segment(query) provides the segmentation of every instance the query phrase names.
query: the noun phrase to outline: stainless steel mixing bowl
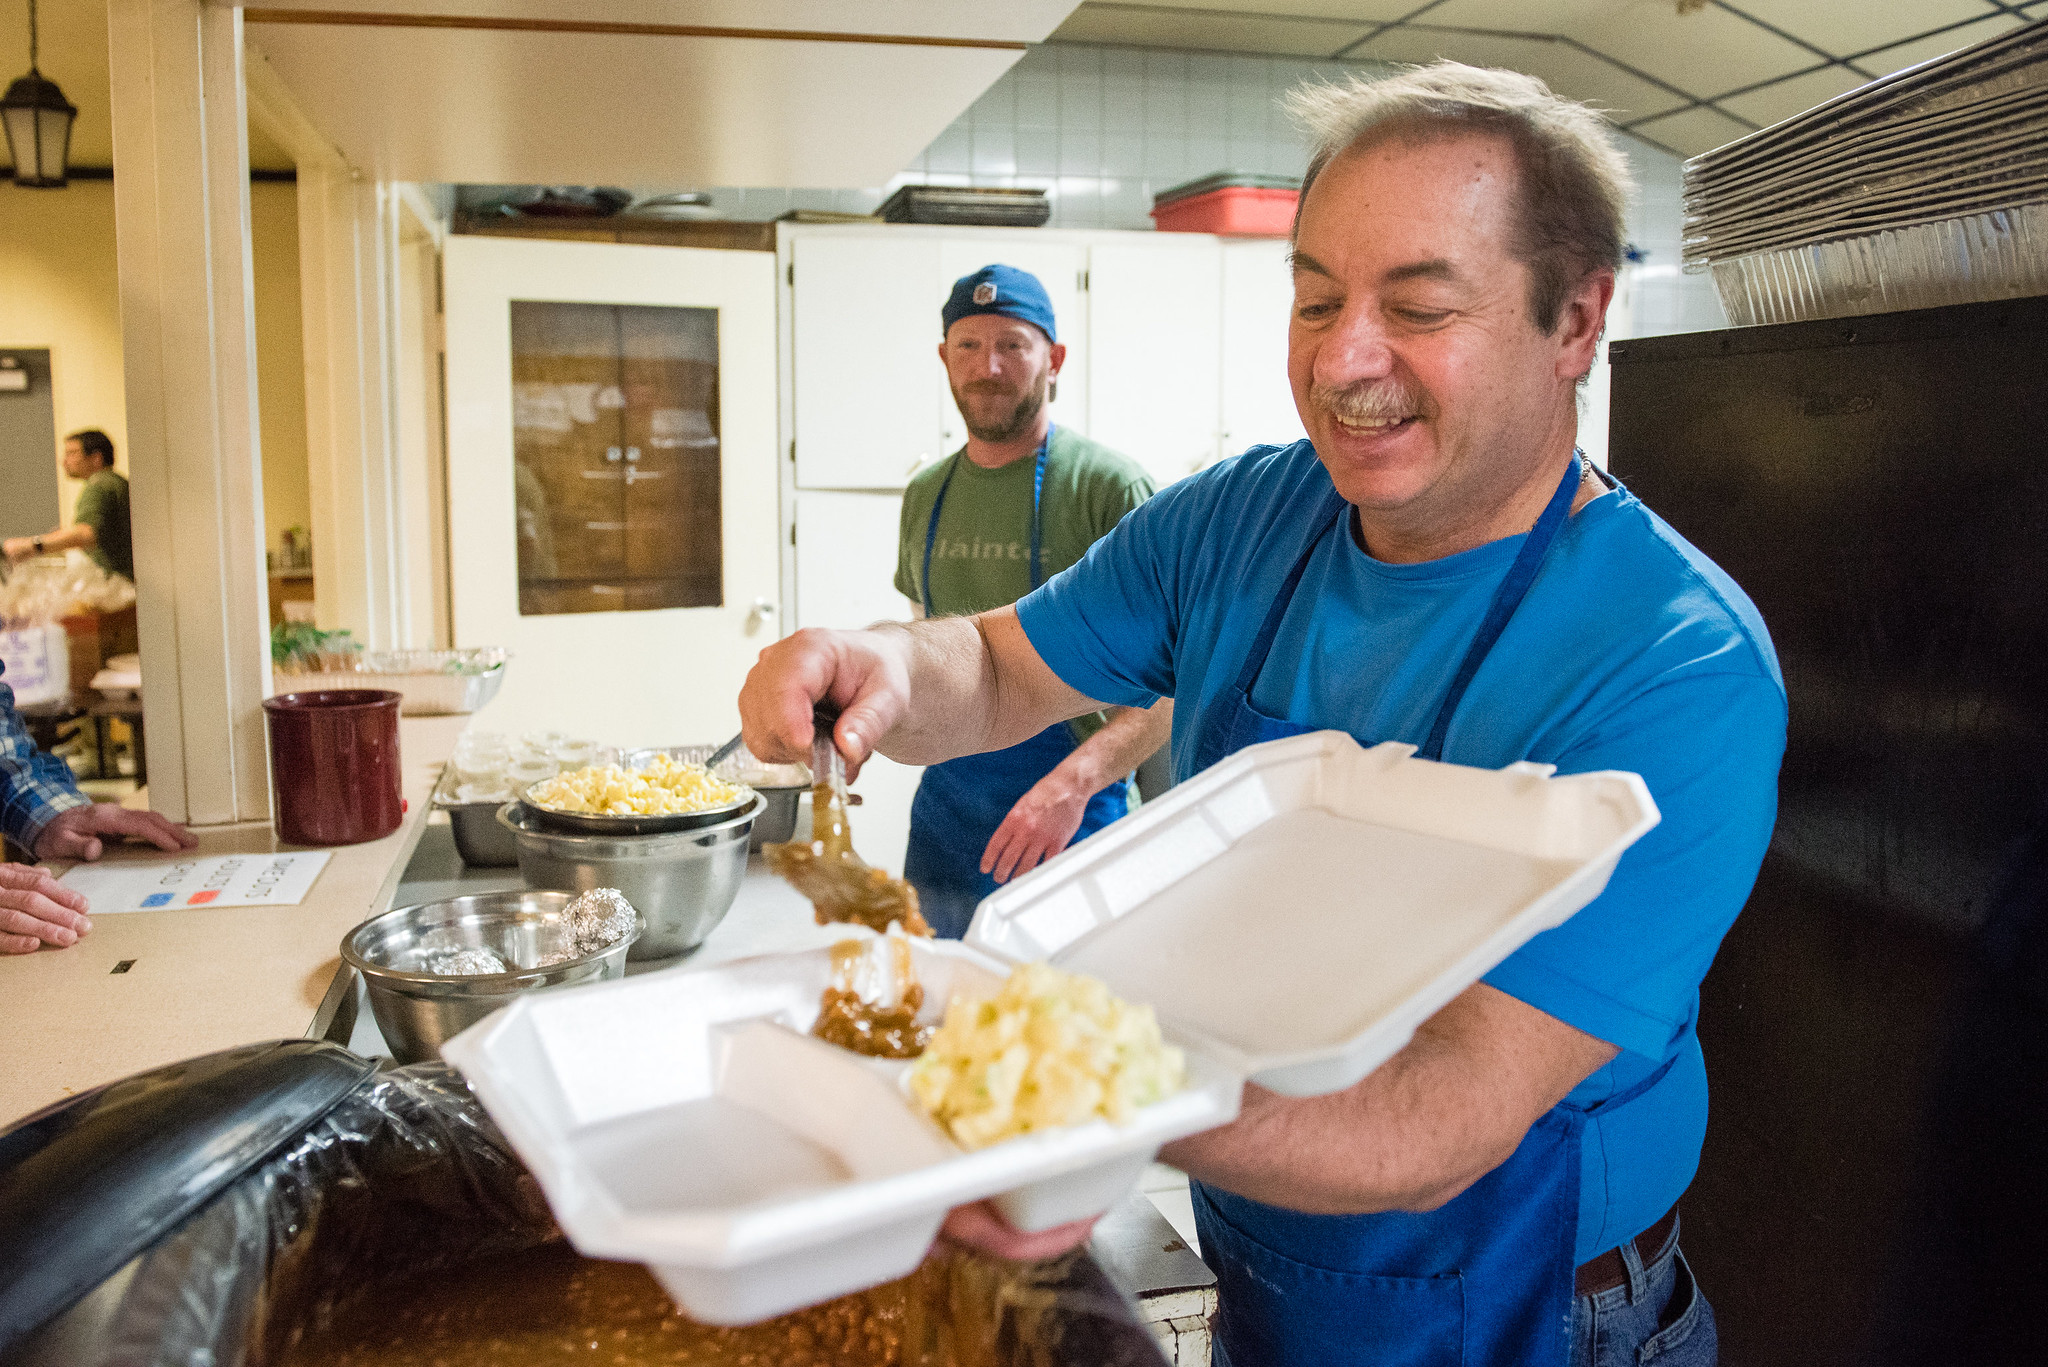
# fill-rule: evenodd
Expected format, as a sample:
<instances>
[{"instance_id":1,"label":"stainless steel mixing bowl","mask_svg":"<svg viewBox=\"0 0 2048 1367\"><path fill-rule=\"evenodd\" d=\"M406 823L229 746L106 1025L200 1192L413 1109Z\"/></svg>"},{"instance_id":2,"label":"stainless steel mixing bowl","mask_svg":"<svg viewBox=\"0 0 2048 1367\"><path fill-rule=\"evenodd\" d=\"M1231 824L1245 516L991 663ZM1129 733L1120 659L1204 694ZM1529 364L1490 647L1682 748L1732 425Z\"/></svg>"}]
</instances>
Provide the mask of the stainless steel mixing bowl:
<instances>
[{"instance_id":1,"label":"stainless steel mixing bowl","mask_svg":"<svg viewBox=\"0 0 2048 1367\"><path fill-rule=\"evenodd\" d=\"M745 873L750 829L767 804L756 794L737 815L714 825L674 833L626 836L578 835L544 828L520 802L501 808L497 820L510 830L517 845L521 875L531 887L581 892L596 887L618 887L642 915L646 929L627 957L636 960L669 958L695 949L720 922L736 898Z\"/></svg>"},{"instance_id":2,"label":"stainless steel mixing bowl","mask_svg":"<svg viewBox=\"0 0 2048 1367\"><path fill-rule=\"evenodd\" d=\"M341 942L341 957L363 977L377 1024L394 1057L404 1064L438 1058L441 1044L517 996L532 990L623 977L625 960L647 924L644 913L631 934L596 954L541 968L468 976L444 976L419 971L427 955L446 950L490 949L508 964L531 963L566 943L565 909L576 895L569 892L525 890L466 896L395 909L357 925Z\"/></svg>"}]
</instances>

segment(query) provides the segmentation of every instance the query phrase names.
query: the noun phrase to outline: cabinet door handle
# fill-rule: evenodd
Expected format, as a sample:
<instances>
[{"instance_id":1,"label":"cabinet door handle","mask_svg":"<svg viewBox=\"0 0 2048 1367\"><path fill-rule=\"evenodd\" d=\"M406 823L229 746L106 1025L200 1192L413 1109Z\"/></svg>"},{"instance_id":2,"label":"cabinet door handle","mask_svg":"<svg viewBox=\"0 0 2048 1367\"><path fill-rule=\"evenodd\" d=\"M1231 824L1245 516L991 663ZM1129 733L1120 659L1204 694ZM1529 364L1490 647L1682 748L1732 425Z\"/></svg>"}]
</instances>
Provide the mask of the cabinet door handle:
<instances>
[{"instance_id":1,"label":"cabinet door handle","mask_svg":"<svg viewBox=\"0 0 2048 1367\"><path fill-rule=\"evenodd\" d=\"M606 453L606 458L608 462L618 462L621 458L621 449L617 446L612 446L607 448Z\"/></svg>"},{"instance_id":2,"label":"cabinet door handle","mask_svg":"<svg viewBox=\"0 0 2048 1367\"><path fill-rule=\"evenodd\" d=\"M641 456L640 448L636 446L628 446L625 452L625 460L629 462L637 462Z\"/></svg>"}]
</instances>

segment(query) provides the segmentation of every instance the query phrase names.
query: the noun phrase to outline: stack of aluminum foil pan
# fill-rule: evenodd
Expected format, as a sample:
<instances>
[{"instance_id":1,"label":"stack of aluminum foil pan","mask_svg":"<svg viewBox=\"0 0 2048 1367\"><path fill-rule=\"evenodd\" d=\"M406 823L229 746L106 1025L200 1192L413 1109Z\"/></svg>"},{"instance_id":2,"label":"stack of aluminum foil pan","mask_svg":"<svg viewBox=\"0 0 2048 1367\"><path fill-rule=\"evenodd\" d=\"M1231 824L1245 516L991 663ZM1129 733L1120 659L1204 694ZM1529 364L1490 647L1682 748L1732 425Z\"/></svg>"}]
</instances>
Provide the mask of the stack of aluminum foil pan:
<instances>
[{"instance_id":1,"label":"stack of aluminum foil pan","mask_svg":"<svg viewBox=\"0 0 2048 1367\"><path fill-rule=\"evenodd\" d=\"M2048 294L2048 21L2036 21L1962 50L1878 80L1685 163L1686 266L1710 269L1731 323L1748 325L1856 315Z\"/></svg>"}]
</instances>

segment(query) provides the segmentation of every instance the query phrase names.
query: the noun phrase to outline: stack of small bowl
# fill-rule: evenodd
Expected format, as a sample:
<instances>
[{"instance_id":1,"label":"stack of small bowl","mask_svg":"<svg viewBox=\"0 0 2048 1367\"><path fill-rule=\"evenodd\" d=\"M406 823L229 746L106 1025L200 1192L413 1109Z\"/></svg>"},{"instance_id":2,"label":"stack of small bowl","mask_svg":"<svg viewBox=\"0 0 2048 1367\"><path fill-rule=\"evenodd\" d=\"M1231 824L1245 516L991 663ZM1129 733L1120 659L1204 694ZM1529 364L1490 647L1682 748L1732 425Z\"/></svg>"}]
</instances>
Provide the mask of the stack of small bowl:
<instances>
[{"instance_id":1,"label":"stack of small bowl","mask_svg":"<svg viewBox=\"0 0 2048 1367\"><path fill-rule=\"evenodd\" d=\"M474 867L512 867L518 862L514 842L496 819L497 812L529 786L567 770L613 762L618 752L597 742L554 731L536 731L513 740L493 732L466 732L458 738L450 764L432 795L435 805L449 815L457 851L465 864Z\"/></svg>"},{"instance_id":2,"label":"stack of small bowl","mask_svg":"<svg viewBox=\"0 0 2048 1367\"><path fill-rule=\"evenodd\" d=\"M732 803L696 812L656 815L612 815L555 811L521 800L500 808L495 818L515 842L522 877L530 887L579 892L601 887L619 888L644 918L645 930L628 955L635 960L668 959L694 950L722 920L736 898L744 876L752 827L767 805L763 796L749 790ZM643 767L658 755L685 758L681 749L631 751L619 761L627 768Z\"/></svg>"}]
</instances>

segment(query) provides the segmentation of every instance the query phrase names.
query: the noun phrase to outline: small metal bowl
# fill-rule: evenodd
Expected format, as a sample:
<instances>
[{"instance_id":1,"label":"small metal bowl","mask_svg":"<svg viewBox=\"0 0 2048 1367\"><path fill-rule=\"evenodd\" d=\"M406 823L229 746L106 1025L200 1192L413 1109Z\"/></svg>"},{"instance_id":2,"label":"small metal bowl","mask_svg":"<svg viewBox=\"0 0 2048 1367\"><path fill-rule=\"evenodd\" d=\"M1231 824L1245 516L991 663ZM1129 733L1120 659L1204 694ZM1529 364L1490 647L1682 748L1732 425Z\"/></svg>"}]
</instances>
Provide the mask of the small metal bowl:
<instances>
[{"instance_id":1,"label":"small metal bowl","mask_svg":"<svg viewBox=\"0 0 2048 1367\"><path fill-rule=\"evenodd\" d=\"M669 834L713 826L739 815L754 800L752 792L734 803L694 812L653 815L619 815L568 812L549 808L528 800L522 790L520 805L542 826L566 834L616 837Z\"/></svg>"},{"instance_id":2,"label":"small metal bowl","mask_svg":"<svg viewBox=\"0 0 2048 1367\"><path fill-rule=\"evenodd\" d=\"M490 949L507 963L533 963L566 935L562 914L578 893L524 890L458 897L396 909L361 923L341 941L341 957L362 976L377 1024L394 1058L405 1064L438 1058L441 1044L524 992L622 977L628 951L645 930L645 916L636 917L634 930L599 953L540 968L467 976L447 976L418 971L424 953L473 948Z\"/></svg>"},{"instance_id":3,"label":"small metal bowl","mask_svg":"<svg viewBox=\"0 0 2048 1367\"><path fill-rule=\"evenodd\" d=\"M712 771L726 780L745 784L765 799L765 807L754 823L749 840L749 852L758 852L764 844L785 842L793 838L798 818L800 800L814 782L808 766L798 763L765 765L742 744ZM677 761L704 763L720 747L711 744L628 751L620 761L625 768L638 768L650 763L655 755L665 755Z\"/></svg>"},{"instance_id":4,"label":"small metal bowl","mask_svg":"<svg viewBox=\"0 0 2048 1367\"><path fill-rule=\"evenodd\" d=\"M543 828L574 835L623 836L667 834L717 825L740 814L754 798L750 790L731 803L694 812L653 815L619 815L567 812L549 808L530 800L521 789L521 804ZM705 747L668 747L631 750L620 755L619 766L630 771L647 767L660 755L684 762L702 763L710 751Z\"/></svg>"}]
</instances>

